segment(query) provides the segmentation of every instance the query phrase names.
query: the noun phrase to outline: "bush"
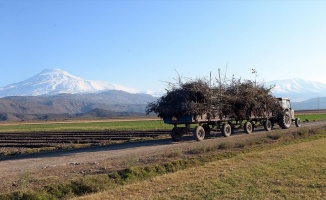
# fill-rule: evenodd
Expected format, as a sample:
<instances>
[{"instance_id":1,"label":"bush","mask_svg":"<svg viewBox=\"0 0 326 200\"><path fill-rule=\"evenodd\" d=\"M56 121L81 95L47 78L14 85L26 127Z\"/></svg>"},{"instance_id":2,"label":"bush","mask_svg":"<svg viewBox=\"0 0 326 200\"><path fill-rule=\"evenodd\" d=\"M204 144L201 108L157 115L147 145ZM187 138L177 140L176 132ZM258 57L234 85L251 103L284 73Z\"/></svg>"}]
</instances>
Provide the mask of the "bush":
<instances>
[{"instance_id":1,"label":"bush","mask_svg":"<svg viewBox=\"0 0 326 200\"><path fill-rule=\"evenodd\" d=\"M233 147L233 143L228 142L225 142L221 143L218 145L218 149L229 149Z\"/></svg>"}]
</instances>

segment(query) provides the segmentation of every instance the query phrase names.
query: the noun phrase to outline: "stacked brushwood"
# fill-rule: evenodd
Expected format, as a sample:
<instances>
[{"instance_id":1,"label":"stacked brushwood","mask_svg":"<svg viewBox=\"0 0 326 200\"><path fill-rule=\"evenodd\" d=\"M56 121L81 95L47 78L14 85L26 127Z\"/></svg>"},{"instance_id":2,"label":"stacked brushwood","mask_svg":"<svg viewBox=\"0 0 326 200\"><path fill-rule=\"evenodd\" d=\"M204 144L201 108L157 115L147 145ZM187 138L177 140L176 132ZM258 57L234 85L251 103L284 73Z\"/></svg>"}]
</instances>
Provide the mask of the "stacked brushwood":
<instances>
[{"instance_id":1,"label":"stacked brushwood","mask_svg":"<svg viewBox=\"0 0 326 200\"><path fill-rule=\"evenodd\" d=\"M164 118L169 117L179 117L187 115L199 115L209 111L208 103L210 102L211 94L211 90L209 86L206 81L200 79L196 79L198 80L190 81L185 83L179 82L178 86L174 86L170 89L167 89L167 93L160 98L156 101L148 104L146 110L147 114L151 112L158 114L158 117Z\"/></svg>"},{"instance_id":2,"label":"stacked brushwood","mask_svg":"<svg viewBox=\"0 0 326 200\"><path fill-rule=\"evenodd\" d=\"M187 115L194 115L192 116L215 112L215 115L241 120L248 119L252 117L275 117L279 115L282 110L279 104L271 93L272 87L267 88L262 84L258 84L255 82L248 80L241 81L241 79L232 78L230 81L222 83L219 80L216 85L211 88L209 82L204 79L191 80L185 83L181 82L166 91L167 93L154 102L147 104L146 113L155 112L160 118L179 117Z\"/></svg>"},{"instance_id":3,"label":"stacked brushwood","mask_svg":"<svg viewBox=\"0 0 326 200\"><path fill-rule=\"evenodd\" d=\"M261 117L276 117L282 112L282 108L276 99L271 93L272 87L267 88L262 84L258 84L255 82L249 80L241 81L241 79L233 79L227 84L222 84L220 87L219 94L216 96L220 96L218 104L220 105L219 111L222 115L238 120Z\"/></svg>"}]
</instances>

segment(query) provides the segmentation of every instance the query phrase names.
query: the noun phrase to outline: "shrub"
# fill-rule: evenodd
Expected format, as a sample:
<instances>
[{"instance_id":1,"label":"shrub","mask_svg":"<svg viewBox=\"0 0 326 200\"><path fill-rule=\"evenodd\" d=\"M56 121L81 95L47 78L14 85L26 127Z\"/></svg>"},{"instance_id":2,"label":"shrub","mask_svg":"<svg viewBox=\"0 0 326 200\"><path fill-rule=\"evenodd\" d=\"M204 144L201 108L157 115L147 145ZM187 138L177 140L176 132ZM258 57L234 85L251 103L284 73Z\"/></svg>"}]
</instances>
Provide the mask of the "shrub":
<instances>
[{"instance_id":1,"label":"shrub","mask_svg":"<svg viewBox=\"0 0 326 200\"><path fill-rule=\"evenodd\" d=\"M223 142L225 143L221 143L218 145L218 149L229 149L233 147L233 144L229 142Z\"/></svg>"},{"instance_id":2,"label":"shrub","mask_svg":"<svg viewBox=\"0 0 326 200\"><path fill-rule=\"evenodd\" d=\"M277 132L274 134L269 134L268 133L267 138L274 140L277 140L281 138L282 134L281 136L281 133Z\"/></svg>"}]
</instances>

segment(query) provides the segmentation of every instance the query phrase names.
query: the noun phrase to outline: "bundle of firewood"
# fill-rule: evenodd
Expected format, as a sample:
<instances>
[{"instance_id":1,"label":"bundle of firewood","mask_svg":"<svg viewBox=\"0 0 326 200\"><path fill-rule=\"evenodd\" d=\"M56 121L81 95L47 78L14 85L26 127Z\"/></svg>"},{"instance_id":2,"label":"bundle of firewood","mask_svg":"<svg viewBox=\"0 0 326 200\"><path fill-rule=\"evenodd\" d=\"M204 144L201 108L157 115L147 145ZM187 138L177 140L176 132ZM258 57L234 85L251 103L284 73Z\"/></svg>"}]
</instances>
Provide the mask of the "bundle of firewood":
<instances>
[{"instance_id":1,"label":"bundle of firewood","mask_svg":"<svg viewBox=\"0 0 326 200\"><path fill-rule=\"evenodd\" d=\"M211 112L214 110L214 112L221 116L225 116L239 120L247 119L251 117L276 116L281 112L281 107L271 93L272 87L267 88L262 84L258 84L255 82L248 80L241 81L241 79L235 79L234 77L228 81L216 81L213 86L209 86L213 83L204 79L191 80L184 83L180 81L168 89L166 93L156 101L148 104L146 110L147 113L154 112L161 118L172 117L179 117L187 115L198 115Z\"/></svg>"},{"instance_id":2,"label":"bundle of firewood","mask_svg":"<svg viewBox=\"0 0 326 200\"><path fill-rule=\"evenodd\" d=\"M174 88L167 89L167 93L161 97L156 101L148 104L146 110L147 113L153 112L159 115L157 116L163 118L168 117L178 117L188 115L197 115L209 111L209 107L207 106L210 101L211 91L209 85L204 81L198 78L197 80L184 83L180 82L177 86L172 87Z\"/></svg>"}]
</instances>

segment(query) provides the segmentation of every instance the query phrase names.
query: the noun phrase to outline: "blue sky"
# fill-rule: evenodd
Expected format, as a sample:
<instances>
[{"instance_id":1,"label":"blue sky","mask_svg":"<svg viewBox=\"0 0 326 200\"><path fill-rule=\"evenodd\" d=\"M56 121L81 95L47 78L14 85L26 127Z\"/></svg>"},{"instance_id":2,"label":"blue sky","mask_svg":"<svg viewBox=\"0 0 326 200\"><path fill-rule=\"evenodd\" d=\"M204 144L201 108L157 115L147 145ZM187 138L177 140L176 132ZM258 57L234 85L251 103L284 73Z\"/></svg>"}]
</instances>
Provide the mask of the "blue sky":
<instances>
[{"instance_id":1,"label":"blue sky","mask_svg":"<svg viewBox=\"0 0 326 200\"><path fill-rule=\"evenodd\" d=\"M141 90L149 89L155 91L162 90L166 85L165 81L172 81L177 75L176 71L185 78L208 77L210 72L216 77L219 67L224 74L227 65L227 77L234 75L246 79L255 79L250 69L256 69L259 81L294 78L303 78L326 83L326 1L231 1L170 1L104 0L100 1L80 0L0 0L0 64L1 72L0 87L22 81L48 68L59 68L84 79L105 81Z\"/></svg>"}]
</instances>

